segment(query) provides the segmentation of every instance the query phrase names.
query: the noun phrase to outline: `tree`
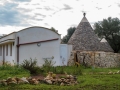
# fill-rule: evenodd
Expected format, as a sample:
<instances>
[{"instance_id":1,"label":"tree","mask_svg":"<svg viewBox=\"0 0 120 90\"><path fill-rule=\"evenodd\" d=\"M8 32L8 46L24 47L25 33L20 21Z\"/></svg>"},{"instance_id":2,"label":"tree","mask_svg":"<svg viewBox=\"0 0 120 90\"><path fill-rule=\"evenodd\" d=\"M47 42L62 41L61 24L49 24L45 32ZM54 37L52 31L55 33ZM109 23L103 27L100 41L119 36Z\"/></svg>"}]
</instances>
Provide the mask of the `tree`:
<instances>
[{"instance_id":1,"label":"tree","mask_svg":"<svg viewBox=\"0 0 120 90\"><path fill-rule=\"evenodd\" d=\"M67 31L67 35L64 36L62 40L62 43L66 44L67 43L74 32L76 28L77 27L70 27Z\"/></svg>"},{"instance_id":2,"label":"tree","mask_svg":"<svg viewBox=\"0 0 120 90\"><path fill-rule=\"evenodd\" d=\"M101 38L105 38L113 49L115 53L118 53L120 50L120 20L118 18L114 18L108 17L108 19L103 19L103 21L100 21L94 24L94 27L95 31L94 29L95 33L99 36L99 38L103 39Z\"/></svg>"},{"instance_id":3,"label":"tree","mask_svg":"<svg viewBox=\"0 0 120 90\"><path fill-rule=\"evenodd\" d=\"M54 27L51 27L51 30L57 33L58 33L58 29L57 31Z\"/></svg>"}]
</instances>

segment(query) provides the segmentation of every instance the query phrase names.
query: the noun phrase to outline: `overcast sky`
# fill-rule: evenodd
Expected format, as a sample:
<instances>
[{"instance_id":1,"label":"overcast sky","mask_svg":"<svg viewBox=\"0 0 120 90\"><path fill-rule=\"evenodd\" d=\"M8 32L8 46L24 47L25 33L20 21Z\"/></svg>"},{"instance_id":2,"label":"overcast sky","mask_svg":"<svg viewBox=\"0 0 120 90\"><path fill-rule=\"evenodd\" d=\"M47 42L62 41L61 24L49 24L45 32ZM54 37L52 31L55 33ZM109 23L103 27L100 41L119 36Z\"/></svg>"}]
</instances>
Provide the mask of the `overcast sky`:
<instances>
[{"instance_id":1,"label":"overcast sky","mask_svg":"<svg viewBox=\"0 0 120 90\"><path fill-rule=\"evenodd\" d=\"M83 12L87 12L86 16L88 20L91 24L92 25L96 22L103 20L105 18L111 17L114 18L116 17L120 19L120 0L0 0L0 34L8 34L14 31L16 31L32 26L38 26L50 28L53 27L58 30L59 33L63 35L62 36L66 35L67 31L68 28L72 26L77 26L83 17Z\"/></svg>"}]
</instances>

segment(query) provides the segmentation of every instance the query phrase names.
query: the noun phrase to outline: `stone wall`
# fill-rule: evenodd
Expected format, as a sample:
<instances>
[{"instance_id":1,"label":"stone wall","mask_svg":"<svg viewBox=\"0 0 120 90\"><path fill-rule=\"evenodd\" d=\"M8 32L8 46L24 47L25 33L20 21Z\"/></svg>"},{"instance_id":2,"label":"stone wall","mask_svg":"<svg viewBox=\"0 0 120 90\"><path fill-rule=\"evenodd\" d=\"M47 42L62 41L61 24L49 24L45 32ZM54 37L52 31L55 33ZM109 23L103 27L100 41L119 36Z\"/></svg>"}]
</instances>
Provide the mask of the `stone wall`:
<instances>
[{"instance_id":1,"label":"stone wall","mask_svg":"<svg viewBox=\"0 0 120 90\"><path fill-rule=\"evenodd\" d=\"M76 54L73 53L76 53L77 57L77 59L73 61L77 61L81 64L83 64L87 66L103 67L120 67L120 54L109 52L101 52L87 51L78 51L76 52L72 52L71 55L72 58L74 57L72 56ZM73 59L70 59L72 60L73 60ZM70 63L70 60L69 61Z\"/></svg>"}]
</instances>

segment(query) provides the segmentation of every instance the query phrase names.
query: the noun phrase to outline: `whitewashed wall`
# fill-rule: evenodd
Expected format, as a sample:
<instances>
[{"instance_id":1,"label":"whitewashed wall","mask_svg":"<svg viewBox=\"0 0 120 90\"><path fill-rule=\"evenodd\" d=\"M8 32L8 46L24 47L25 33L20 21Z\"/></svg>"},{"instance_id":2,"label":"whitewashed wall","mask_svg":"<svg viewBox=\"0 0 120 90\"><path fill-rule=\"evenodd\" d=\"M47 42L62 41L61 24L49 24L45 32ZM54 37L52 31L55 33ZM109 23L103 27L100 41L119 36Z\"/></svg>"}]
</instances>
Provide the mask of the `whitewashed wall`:
<instances>
[{"instance_id":1,"label":"whitewashed wall","mask_svg":"<svg viewBox=\"0 0 120 90\"><path fill-rule=\"evenodd\" d=\"M19 64L23 63L23 60L27 59L28 61L30 58L34 59L36 58L38 62L37 64L40 66L42 66L44 62L45 57L46 58L49 59L53 57L54 57L53 61L56 61L55 66L59 65L63 65L63 61L65 66L66 64L67 66L67 62L70 56L70 52L72 51L72 46L70 45L64 44L60 44L61 40L60 35L46 28L40 27L30 27L32 28L27 28L22 30L15 33L10 34L5 37L1 39L0 40L1 41L3 41L8 40L1 45L5 45L5 53L4 51L5 57L5 61L7 61L13 64L13 59L16 64L17 64L17 37L19 37L19 44L28 43L34 42L47 40L56 39L58 38L58 40L55 40L46 42L42 42L40 43L41 45L39 46L37 45L38 43L22 45L20 45L19 50ZM14 45L12 45L12 56L10 56L10 43L13 43L14 41ZM6 56L6 44L8 44L8 56ZM0 56L0 64L1 62L2 60L3 62L3 57L4 56ZM13 41L9 41L9 39L13 39ZM3 52L3 50L1 51ZM1 54L3 55L3 53Z\"/></svg>"},{"instance_id":2,"label":"whitewashed wall","mask_svg":"<svg viewBox=\"0 0 120 90\"><path fill-rule=\"evenodd\" d=\"M12 45L12 56L10 56L10 44L14 42L15 37L15 33L12 33L0 39L0 44L2 47L2 56L0 56L0 64L4 63L3 62L3 44L5 48L4 50L5 60L5 62L9 62L9 63L13 64L13 60L15 60L15 45ZM8 56L6 56L6 45L8 45Z\"/></svg>"},{"instance_id":3,"label":"whitewashed wall","mask_svg":"<svg viewBox=\"0 0 120 90\"><path fill-rule=\"evenodd\" d=\"M67 65L68 60L69 60L72 49L72 45L62 44L60 46L60 55L61 63L59 64L63 65Z\"/></svg>"},{"instance_id":4,"label":"whitewashed wall","mask_svg":"<svg viewBox=\"0 0 120 90\"><path fill-rule=\"evenodd\" d=\"M3 51L2 54L0 57L0 65L4 64L3 63ZM3 50L3 45L2 47L2 52Z\"/></svg>"},{"instance_id":5,"label":"whitewashed wall","mask_svg":"<svg viewBox=\"0 0 120 90\"><path fill-rule=\"evenodd\" d=\"M37 46L37 43L25 45L21 45L19 48L19 63L21 63L24 61L22 60L33 58L31 59L35 59L36 58L38 62L39 67L40 66L44 63L43 58L51 58L53 55L54 59L52 60L56 61L55 65L59 65L60 63L60 48L59 50L60 44L60 35L59 35L56 33L50 30L43 28L37 27L33 27L35 28L29 28L25 30L23 30L17 33L16 38L19 37L19 44L24 43L26 43L40 41L54 39L59 38L58 40L46 42L41 42L41 45L39 46Z\"/></svg>"},{"instance_id":6,"label":"whitewashed wall","mask_svg":"<svg viewBox=\"0 0 120 90\"><path fill-rule=\"evenodd\" d=\"M0 39L0 42L11 39L15 39L15 33L16 32L12 33ZM4 41L3 43L5 43ZM2 44L1 42L0 44Z\"/></svg>"},{"instance_id":7,"label":"whitewashed wall","mask_svg":"<svg viewBox=\"0 0 120 90\"><path fill-rule=\"evenodd\" d=\"M15 61L15 44L14 46L12 42L12 55L11 57L10 54L10 45L11 43L7 43L8 45L8 55L6 57L6 45L5 48L5 62L8 62L12 64L13 65ZM13 63L13 61L14 61L14 62Z\"/></svg>"},{"instance_id":8,"label":"whitewashed wall","mask_svg":"<svg viewBox=\"0 0 120 90\"><path fill-rule=\"evenodd\" d=\"M12 42L11 43L7 43L8 47L8 55L6 57L6 44L4 44L5 47L4 52L5 58L5 62L8 62L12 64L13 66L13 59L15 62L15 46L12 45L12 56L10 56L10 45ZM2 56L0 56L0 65L3 61L3 44L2 46Z\"/></svg>"}]
</instances>

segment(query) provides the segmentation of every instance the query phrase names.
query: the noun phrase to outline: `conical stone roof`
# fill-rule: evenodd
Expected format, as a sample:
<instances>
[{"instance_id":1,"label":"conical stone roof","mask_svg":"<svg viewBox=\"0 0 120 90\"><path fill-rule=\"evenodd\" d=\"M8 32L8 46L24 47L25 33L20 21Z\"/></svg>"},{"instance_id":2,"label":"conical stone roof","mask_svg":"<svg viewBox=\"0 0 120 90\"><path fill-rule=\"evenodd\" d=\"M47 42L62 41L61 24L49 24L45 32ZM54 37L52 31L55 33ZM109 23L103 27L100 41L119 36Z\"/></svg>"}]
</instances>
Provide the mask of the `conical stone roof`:
<instances>
[{"instance_id":1,"label":"conical stone roof","mask_svg":"<svg viewBox=\"0 0 120 90\"><path fill-rule=\"evenodd\" d=\"M105 38L104 38L100 41L102 45L101 46L102 51L106 51L107 52L108 51L113 52L113 50Z\"/></svg>"},{"instance_id":2,"label":"conical stone roof","mask_svg":"<svg viewBox=\"0 0 120 90\"><path fill-rule=\"evenodd\" d=\"M94 32L90 24L85 16L85 13L84 16L79 24L71 37L68 42L68 44L74 45L73 46L73 50L89 51L104 51L102 47L103 47L101 43L98 39L98 38ZM108 51L111 51L109 52L113 51L111 47Z\"/></svg>"}]
</instances>

